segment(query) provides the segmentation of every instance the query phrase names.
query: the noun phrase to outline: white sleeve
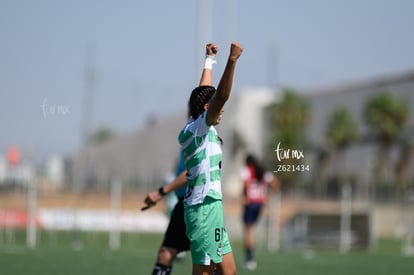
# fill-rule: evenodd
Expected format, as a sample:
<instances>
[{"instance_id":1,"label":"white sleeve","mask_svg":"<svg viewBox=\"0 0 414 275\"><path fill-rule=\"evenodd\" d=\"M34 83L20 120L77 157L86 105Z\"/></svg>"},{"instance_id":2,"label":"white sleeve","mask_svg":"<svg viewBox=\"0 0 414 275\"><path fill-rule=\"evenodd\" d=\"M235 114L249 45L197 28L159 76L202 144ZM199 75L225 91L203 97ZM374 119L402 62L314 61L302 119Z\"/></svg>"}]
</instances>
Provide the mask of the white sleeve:
<instances>
[{"instance_id":1,"label":"white sleeve","mask_svg":"<svg viewBox=\"0 0 414 275\"><path fill-rule=\"evenodd\" d=\"M207 124L206 119L207 115L207 111L206 111L202 114L196 119L191 127L195 135L200 136L207 134L209 130L210 126L208 125Z\"/></svg>"}]
</instances>

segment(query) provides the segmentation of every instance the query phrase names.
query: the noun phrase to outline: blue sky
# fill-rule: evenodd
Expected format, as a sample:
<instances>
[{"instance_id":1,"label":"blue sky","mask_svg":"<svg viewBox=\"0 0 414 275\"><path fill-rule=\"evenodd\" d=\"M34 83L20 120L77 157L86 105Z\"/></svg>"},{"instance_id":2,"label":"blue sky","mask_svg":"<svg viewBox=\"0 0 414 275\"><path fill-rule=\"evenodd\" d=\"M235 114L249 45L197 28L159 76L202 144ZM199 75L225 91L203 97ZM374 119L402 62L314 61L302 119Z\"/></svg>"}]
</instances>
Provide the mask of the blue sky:
<instances>
[{"instance_id":1,"label":"blue sky","mask_svg":"<svg viewBox=\"0 0 414 275\"><path fill-rule=\"evenodd\" d=\"M84 77L87 49L92 49L96 76L91 127L109 126L119 133L131 132L141 127L149 116L161 117L183 111L190 91L197 83L200 72L198 67L205 42L198 41L198 17L197 0L170 1L133 0L72 0L0 0L0 155L5 153L7 147L15 144L41 158L53 152L67 154L79 147L81 139L82 102L85 89ZM255 0L212 0L212 37L204 36L219 45L220 50L214 76L217 84L225 63L230 41L236 40L244 46L244 51L237 68L234 93L241 87L267 86L276 83L280 85L307 89L414 69L414 37L412 33L414 25L414 0ZM230 2L237 4L232 9ZM45 116L44 107L48 108Z\"/></svg>"}]
</instances>

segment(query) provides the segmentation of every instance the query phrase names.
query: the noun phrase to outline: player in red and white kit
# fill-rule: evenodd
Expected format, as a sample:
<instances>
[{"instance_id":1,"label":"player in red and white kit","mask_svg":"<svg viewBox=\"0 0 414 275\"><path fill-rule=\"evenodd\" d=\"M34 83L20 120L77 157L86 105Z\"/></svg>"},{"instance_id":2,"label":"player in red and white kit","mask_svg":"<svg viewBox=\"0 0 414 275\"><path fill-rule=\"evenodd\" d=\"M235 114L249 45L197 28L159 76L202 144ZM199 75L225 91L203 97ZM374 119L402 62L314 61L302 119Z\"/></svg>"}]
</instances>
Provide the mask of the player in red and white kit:
<instances>
[{"instance_id":1,"label":"player in red and white kit","mask_svg":"<svg viewBox=\"0 0 414 275\"><path fill-rule=\"evenodd\" d=\"M243 216L244 232L245 236L244 240L245 250L245 261L243 266L248 269L252 270L256 269L257 265L256 261L254 259L254 226L257 222L264 204L266 203L269 186L274 190L278 190L280 185L279 181L273 175L271 172L266 172L262 166L251 154L246 157L246 162L241 174L242 180L244 185L243 190L244 205Z\"/></svg>"}]
</instances>

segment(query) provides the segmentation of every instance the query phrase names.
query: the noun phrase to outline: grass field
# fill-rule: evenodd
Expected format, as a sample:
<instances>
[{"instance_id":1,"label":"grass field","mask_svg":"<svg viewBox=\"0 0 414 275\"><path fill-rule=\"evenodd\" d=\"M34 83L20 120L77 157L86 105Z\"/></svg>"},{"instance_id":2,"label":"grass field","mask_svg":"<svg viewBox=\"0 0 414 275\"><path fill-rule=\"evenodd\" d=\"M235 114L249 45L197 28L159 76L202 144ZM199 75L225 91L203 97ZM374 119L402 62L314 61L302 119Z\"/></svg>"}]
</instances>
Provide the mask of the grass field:
<instances>
[{"instance_id":1,"label":"grass field","mask_svg":"<svg viewBox=\"0 0 414 275\"><path fill-rule=\"evenodd\" d=\"M40 240L36 249L30 250L24 246L24 232L17 232L14 244L5 244L5 238L0 243L0 275L18 275L29 274L48 275L69 274L78 275L95 274L104 275L108 274L139 275L150 274L162 236L154 234L123 234L121 250L111 251L108 247L108 234L79 233L80 238L83 244L83 248L79 250L73 250L72 243L73 235L65 232L57 233L40 232ZM378 275L387 274L400 275L412 274L414 270L414 258L402 256L400 252L400 242L393 240L380 240L374 252L358 251L343 255L335 251L320 250L312 251L281 252L274 254L270 254L263 248L259 248L257 252L258 268L254 272L241 269L240 264L243 257L241 243L233 242L234 253L238 266L238 274L273 274L296 275L311 274L324 275L340 275L344 274L359 275ZM174 265L173 274L191 274L191 260L189 252L182 262L178 262Z\"/></svg>"}]
</instances>

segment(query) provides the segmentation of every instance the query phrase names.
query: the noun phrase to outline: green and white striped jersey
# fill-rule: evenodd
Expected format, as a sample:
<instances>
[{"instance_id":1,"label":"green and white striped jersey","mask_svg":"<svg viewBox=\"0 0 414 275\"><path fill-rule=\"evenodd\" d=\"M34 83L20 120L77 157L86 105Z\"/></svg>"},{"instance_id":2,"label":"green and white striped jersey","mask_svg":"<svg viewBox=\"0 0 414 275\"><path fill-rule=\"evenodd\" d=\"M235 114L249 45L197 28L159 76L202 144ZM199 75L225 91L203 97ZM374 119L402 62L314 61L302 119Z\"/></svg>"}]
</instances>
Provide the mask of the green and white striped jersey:
<instances>
[{"instance_id":1,"label":"green and white striped jersey","mask_svg":"<svg viewBox=\"0 0 414 275\"><path fill-rule=\"evenodd\" d=\"M207 111L206 111L195 120L190 118L185 126L181 131L178 137L179 142L182 146L182 150L187 171L187 190L183 201L187 205L192 205L201 204L207 196L216 199L222 199L221 182L221 162L222 158L221 143L214 125L207 125L206 121Z\"/></svg>"}]
</instances>

